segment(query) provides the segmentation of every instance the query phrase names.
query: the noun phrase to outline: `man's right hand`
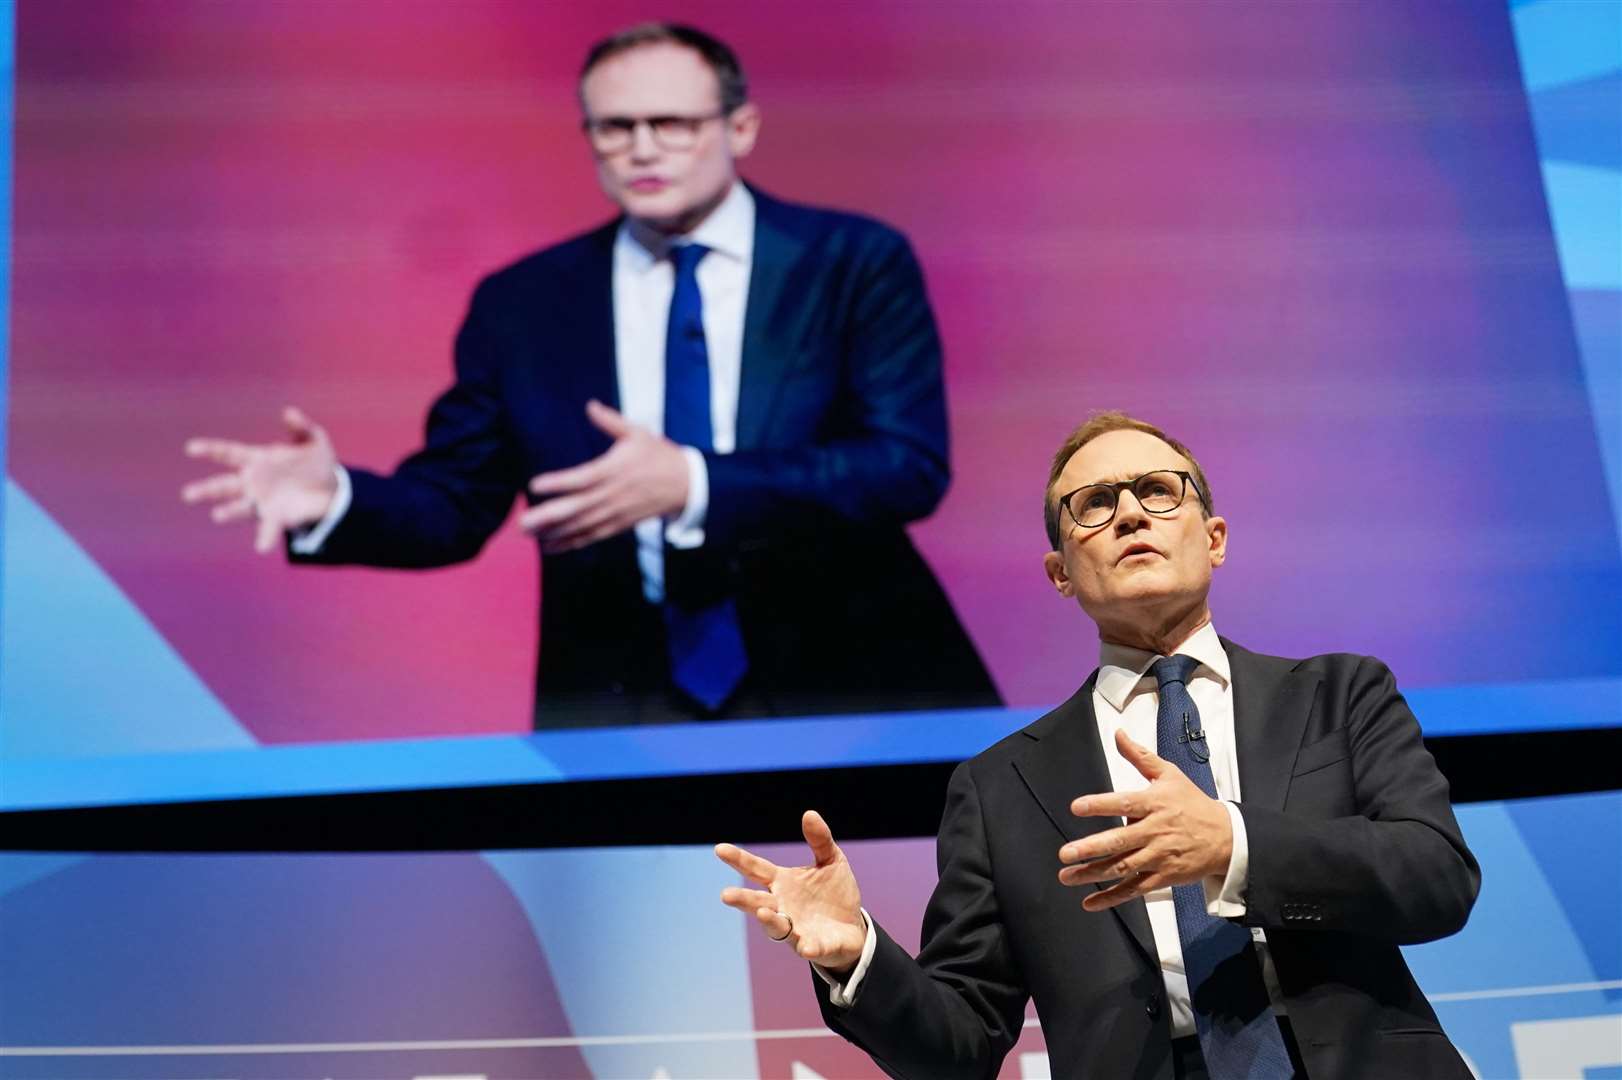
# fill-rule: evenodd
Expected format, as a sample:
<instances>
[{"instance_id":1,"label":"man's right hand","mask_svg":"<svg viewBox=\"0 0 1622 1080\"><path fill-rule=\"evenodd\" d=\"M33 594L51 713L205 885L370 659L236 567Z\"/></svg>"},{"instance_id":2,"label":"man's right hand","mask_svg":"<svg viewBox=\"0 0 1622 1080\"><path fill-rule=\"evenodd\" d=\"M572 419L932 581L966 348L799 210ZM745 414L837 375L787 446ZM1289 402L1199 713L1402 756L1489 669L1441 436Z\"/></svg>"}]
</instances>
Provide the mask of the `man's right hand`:
<instances>
[{"instance_id":1,"label":"man's right hand","mask_svg":"<svg viewBox=\"0 0 1622 1080\"><path fill-rule=\"evenodd\" d=\"M180 496L186 503L213 502L212 521L223 524L253 516L257 518L255 548L261 555L274 549L283 532L317 523L328 513L337 490L337 458L326 432L295 407L287 407L282 417L291 434L288 443L252 444L216 438L191 438L185 445L186 456L210 461L229 470L184 485Z\"/></svg>"},{"instance_id":2,"label":"man's right hand","mask_svg":"<svg viewBox=\"0 0 1622 1080\"><path fill-rule=\"evenodd\" d=\"M729 887L721 891L722 902L757 919L771 939L786 941L800 956L839 977L850 972L861 958L867 930L861 911L860 892L852 869L817 811L806 811L802 818L802 832L814 859L812 866L783 867L725 842L715 847L716 856L764 889Z\"/></svg>"}]
</instances>

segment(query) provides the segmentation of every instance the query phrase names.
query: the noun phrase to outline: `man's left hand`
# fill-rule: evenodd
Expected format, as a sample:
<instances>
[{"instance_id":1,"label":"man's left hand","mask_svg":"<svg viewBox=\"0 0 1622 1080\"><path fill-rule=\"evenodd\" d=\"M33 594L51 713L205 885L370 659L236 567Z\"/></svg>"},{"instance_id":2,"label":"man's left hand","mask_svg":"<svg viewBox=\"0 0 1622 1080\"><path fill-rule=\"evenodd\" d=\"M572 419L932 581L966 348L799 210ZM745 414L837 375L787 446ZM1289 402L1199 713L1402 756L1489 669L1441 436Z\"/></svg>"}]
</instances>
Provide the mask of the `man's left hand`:
<instances>
[{"instance_id":1,"label":"man's left hand","mask_svg":"<svg viewBox=\"0 0 1622 1080\"><path fill-rule=\"evenodd\" d=\"M1220 801L1208 797L1174 765L1131 740L1122 729L1116 732L1117 749L1151 784L1141 791L1104 793L1079 797L1070 806L1076 817L1123 817L1127 823L1060 847L1060 882L1071 887L1112 880L1118 883L1084 898L1083 907L1090 911L1105 910L1157 889L1226 875L1232 852L1232 824L1227 810Z\"/></svg>"},{"instance_id":2,"label":"man's left hand","mask_svg":"<svg viewBox=\"0 0 1622 1080\"><path fill-rule=\"evenodd\" d=\"M624 532L646 517L668 518L680 513L687 503L689 485L687 460L679 445L668 439L628 422L619 412L594 400L586 404L587 415L593 425L613 438L613 445L601 455L578 466L539 474L529 481L529 490L545 500L521 513L518 527L534 535L548 554L574 550Z\"/></svg>"}]
</instances>

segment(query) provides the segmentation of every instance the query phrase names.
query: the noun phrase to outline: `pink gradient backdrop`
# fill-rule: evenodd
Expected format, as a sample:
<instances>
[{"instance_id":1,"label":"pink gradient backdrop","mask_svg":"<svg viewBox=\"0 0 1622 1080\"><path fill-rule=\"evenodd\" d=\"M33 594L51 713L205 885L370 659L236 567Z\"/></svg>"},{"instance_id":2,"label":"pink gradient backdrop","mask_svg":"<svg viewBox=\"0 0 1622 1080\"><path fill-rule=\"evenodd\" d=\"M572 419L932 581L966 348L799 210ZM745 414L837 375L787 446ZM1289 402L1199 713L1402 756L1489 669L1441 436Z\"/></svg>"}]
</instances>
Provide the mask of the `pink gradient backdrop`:
<instances>
[{"instance_id":1,"label":"pink gradient backdrop","mask_svg":"<svg viewBox=\"0 0 1622 1080\"><path fill-rule=\"evenodd\" d=\"M1156 419L1199 451L1235 534L1216 597L1219 629L1257 649L1297 653L1342 648L1381 653L1412 684L1495 680L1622 670L1616 638L1593 626L1587 598L1618 583L1616 539L1604 511L1573 510L1553 542L1532 521L1505 526L1481 491L1513 474L1598 469L1506 22L1464 6L1000 4L955 0L924 6L679 3L662 10L730 37L743 57L767 120L749 178L785 198L864 210L906 229L921 253L947 346L957 480L941 510L915 530L1012 705L1065 697L1095 662L1090 626L1043 582L1037 501L1052 445L1091 408L1122 407ZM529 725L537 568L532 544L507 531L473 565L425 574L292 570L178 503L186 435L274 436L279 406L293 401L327 424L346 460L385 468L416 443L426 403L448 380L450 341L474 281L492 267L607 218L578 130L572 82L588 41L649 14L634 4L145 2L19 5L11 471L107 570L255 736L267 742L522 730ZM1511 624L1536 645L1505 641Z\"/></svg>"}]
</instances>

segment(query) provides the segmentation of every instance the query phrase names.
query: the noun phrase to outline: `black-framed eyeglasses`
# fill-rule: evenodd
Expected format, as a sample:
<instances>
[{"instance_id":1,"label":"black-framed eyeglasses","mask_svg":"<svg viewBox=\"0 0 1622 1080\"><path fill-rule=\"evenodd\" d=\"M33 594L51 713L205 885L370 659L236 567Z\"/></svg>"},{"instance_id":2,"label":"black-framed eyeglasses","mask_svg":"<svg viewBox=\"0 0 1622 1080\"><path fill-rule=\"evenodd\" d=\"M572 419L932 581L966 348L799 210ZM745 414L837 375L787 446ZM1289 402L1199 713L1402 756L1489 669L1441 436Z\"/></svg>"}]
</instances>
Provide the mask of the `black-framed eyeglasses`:
<instances>
[{"instance_id":1,"label":"black-framed eyeglasses","mask_svg":"<svg viewBox=\"0 0 1622 1080\"><path fill-rule=\"evenodd\" d=\"M726 110L699 115L661 115L641 117L614 116L597 118L588 118L582 121L582 128L597 153L607 155L623 152L633 144L637 127L647 125L656 144L665 151L681 151L690 149L696 144L703 125L713 120L721 119L728 115Z\"/></svg>"},{"instance_id":2,"label":"black-framed eyeglasses","mask_svg":"<svg viewBox=\"0 0 1622 1080\"><path fill-rule=\"evenodd\" d=\"M1138 502L1146 512L1158 515L1167 515L1178 509L1184 502L1188 489L1192 487L1203 508L1205 498L1190 473L1179 470L1156 470L1127 481L1093 484L1076 489L1062 497L1061 502L1079 527L1091 529L1100 528L1110 523L1116 515L1121 491L1130 489Z\"/></svg>"}]
</instances>

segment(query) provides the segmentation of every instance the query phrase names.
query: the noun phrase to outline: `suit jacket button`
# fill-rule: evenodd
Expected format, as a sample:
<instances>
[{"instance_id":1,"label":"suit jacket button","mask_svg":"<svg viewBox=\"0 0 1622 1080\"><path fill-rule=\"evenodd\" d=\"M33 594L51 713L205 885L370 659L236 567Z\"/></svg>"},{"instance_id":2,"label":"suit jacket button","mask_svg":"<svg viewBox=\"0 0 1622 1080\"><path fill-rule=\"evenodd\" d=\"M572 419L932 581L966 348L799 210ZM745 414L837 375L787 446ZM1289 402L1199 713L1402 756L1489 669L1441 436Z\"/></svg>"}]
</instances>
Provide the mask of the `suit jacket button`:
<instances>
[{"instance_id":1,"label":"suit jacket button","mask_svg":"<svg viewBox=\"0 0 1622 1080\"><path fill-rule=\"evenodd\" d=\"M1158 1018L1161 1009L1160 998L1158 994L1151 994L1145 1005L1145 1010L1148 1016L1152 1019Z\"/></svg>"}]
</instances>

